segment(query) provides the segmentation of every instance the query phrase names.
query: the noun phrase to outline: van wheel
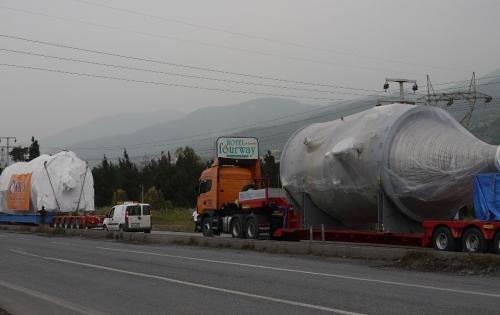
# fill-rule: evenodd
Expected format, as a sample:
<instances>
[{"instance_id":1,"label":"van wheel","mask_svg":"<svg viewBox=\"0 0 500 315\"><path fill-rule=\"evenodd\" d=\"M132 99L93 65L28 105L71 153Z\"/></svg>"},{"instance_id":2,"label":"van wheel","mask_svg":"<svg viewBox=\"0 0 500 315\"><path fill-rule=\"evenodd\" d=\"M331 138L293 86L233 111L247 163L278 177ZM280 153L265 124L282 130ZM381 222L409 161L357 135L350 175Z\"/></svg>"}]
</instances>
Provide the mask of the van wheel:
<instances>
[{"instance_id":1,"label":"van wheel","mask_svg":"<svg viewBox=\"0 0 500 315\"><path fill-rule=\"evenodd\" d=\"M438 227L434 232L432 236L432 244L435 249L443 251L454 251L456 248L456 241L453 237L451 232L449 228L445 227Z\"/></svg>"},{"instance_id":2,"label":"van wheel","mask_svg":"<svg viewBox=\"0 0 500 315\"><path fill-rule=\"evenodd\" d=\"M245 228L246 233L245 233L247 238L250 239L257 239L259 235L259 227L257 223L257 220L253 217L251 217L247 220L246 225L246 230Z\"/></svg>"},{"instance_id":3,"label":"van wheel","mask_svg":"<svg viewBox=\"0 0 500 315\"><path fill-rule=\"evenodd\" d=\"M151 233L151 229L147 229L143 231L145 232L143 233Z\"/></svg>"},{"instance_id":4,"label":"van wheel","mask_svg":"<svg viewBox=\"0 0 500 315\"><path fill-rule=\"evenodd\" d=\"M232 220L231 221L231 229L230 227L232 237L235 238L243 238L244 235L243 230L242 221L240 216L234 216Z\"/></svg>"},{"instance_id":5,"label":"van wheel","mask_svg":"<svg viewBox=\"0 0 500 315\"><path fill-rule=\"evenodd\" d=\"M123 225L120 224L119 227L119 232L122 233L124 232L124 228Z\"/></svg>"},{"instance_id":6,"label":"van wheel","mask_svg":"<svg viewBox=\"0 0 500 315\"><path fill-rule=\"evenodd\" d=\"M470 228L463 234L462 241L463 251L466 252L472 252L470 253L476 252L481 253L487 251L487 243L481 231L477 228Z\"/></svg>"},{"instance_id":7,"label":"van wheel","mask_svg":"<svg viewBox=\"0 0 500 315\"><path fill-rule=\"evenodd\" d=\"M212 237L213 235L212 225L211 220L209 217L207 217L203 219L202 224L202 232L204 236L208 237Z\"/></svg>"},{"instance_id":8,"label":"van wheel","mask_svg":"<svg viewBox=\"0 0 500 315\"><path fill-rule=\"evenodd\" d=\"M108 231L109 231L107 225L103 225L103 230Z\"/></svg>"},{"instance_id":9,"label":"van wheel","mask_svg":"<svg viewBox=\"0 0 500 315\"><path fill-rule=\"evenodd\" d=\"M493 252L497 254L500 254L500 230L498 231L497 231L495 236L493 240L492 247L493 245Z\"/></svg>"}]
</instances>

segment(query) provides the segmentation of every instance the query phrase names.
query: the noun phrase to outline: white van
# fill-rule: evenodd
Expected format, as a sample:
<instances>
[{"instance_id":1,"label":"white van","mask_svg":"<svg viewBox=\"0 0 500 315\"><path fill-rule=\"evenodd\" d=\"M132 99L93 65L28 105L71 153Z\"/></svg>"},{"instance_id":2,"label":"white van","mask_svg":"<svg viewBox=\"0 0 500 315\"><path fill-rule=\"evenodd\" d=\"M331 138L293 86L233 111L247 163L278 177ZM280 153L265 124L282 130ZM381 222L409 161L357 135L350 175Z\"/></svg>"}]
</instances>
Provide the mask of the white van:
<instances>
[{"instance_id":1,"label":"white van","mask_svg":"<svg viewBox=\"0 0 500 315\"><path fill-rule=\"evenodd\" d=\"M138 231L142 231L149 234L152 228L150 209L150 205L141 203L131 202L126 202L123 204L114 206L106 217L103 222L103 229L111 231L128 231L133 232Z\"/></svg>"}]
</instances>

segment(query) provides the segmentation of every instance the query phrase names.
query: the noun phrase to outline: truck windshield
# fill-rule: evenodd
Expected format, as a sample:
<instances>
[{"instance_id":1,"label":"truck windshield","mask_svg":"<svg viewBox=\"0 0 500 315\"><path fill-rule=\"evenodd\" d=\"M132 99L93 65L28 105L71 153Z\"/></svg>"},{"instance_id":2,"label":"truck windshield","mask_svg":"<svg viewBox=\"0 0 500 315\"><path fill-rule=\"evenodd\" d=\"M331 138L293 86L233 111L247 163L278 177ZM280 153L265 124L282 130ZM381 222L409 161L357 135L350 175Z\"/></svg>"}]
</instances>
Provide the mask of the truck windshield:
<instances>
[{"instance_id":1,"label":"truck windshield","mask_svg":"<svg viewBox=\"0 0 500 315\"><path fill-rule=\"evenodd\" d=\"M200 187L199 192L200 194L205 193L211 190L212 182L212 180L203 180L201 181L200 182Z\"/></svg>"}]
</instances>

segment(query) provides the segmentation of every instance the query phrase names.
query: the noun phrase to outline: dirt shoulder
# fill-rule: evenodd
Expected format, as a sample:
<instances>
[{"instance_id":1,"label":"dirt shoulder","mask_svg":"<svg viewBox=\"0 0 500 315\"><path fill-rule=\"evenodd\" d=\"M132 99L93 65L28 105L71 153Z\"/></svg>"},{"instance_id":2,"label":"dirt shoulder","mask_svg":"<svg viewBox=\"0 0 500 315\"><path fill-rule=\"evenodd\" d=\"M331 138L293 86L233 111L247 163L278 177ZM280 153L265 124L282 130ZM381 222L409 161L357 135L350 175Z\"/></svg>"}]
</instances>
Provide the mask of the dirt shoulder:
<instances>
[{"instance_id":1,"label":"dirt shoulder","mask_svg":"<svg viewBox=\"0 0 500 315\"><path fill-rule=\"evenodd\" d=\"M465 275L500 276L500 255L483 254L449 253L427 251L409 250L404 256L395 263L388 266L409 270L433 272L441 272Z\"/></svg>"}]
</instances>

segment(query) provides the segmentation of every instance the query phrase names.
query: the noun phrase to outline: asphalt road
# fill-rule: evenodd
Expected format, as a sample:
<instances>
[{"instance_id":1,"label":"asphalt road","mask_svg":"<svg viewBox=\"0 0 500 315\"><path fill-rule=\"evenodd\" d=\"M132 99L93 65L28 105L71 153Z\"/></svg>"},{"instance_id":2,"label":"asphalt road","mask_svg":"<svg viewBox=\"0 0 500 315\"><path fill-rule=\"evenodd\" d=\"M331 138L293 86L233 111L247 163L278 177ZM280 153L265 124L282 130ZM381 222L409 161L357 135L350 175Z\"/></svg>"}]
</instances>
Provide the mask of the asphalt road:
<instances>
[{"instance_id":1,"label":"asphalt road","mask_svg":"<svg viewBox=\"0 0 500 315\"><path fill-rule=\"evenodd\" d=\"M315 314L328 313L353 314L500 314L500 277L457 276L431 273L410 272L370 266L371 263L353 261L265 254L253 252L181 246L136 245L107 240L90 240L73 237L52 237L0 232L0 307L13 314Z\"/></svg>"}]
</instances>

